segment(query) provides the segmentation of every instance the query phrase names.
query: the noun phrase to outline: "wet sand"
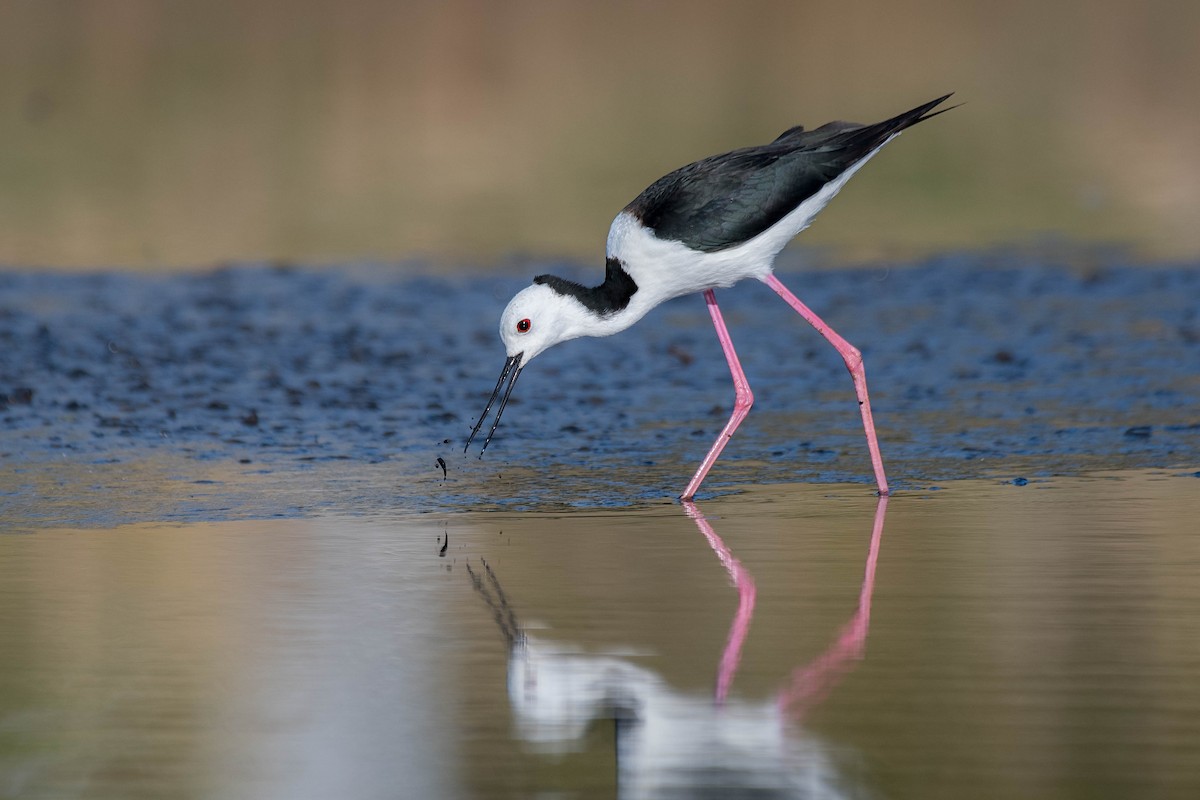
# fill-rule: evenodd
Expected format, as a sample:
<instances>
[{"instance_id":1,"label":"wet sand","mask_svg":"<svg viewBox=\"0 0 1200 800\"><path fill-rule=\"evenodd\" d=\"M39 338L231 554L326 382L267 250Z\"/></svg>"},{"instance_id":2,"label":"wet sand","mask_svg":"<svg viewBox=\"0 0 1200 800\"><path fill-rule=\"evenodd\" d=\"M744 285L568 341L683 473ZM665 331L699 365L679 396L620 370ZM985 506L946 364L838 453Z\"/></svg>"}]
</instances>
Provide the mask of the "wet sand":
<instances>
[{"instance_id":1,"label":"wet sand","mask_svg":"<svg viewBox=\"0 0 1200 800\"><path fill-rule=\"evenodd\" d=\"M495 329L500 308L528 278L414 278L366 265L321 271L281 267L247 267L172 277L0 273L0 480L7 525L106 525L165 519L195 521L316 513L618 507L666 502L677 495L727 418L732 395L728 372L699 296L674 300L620 336L572 341L548 352L526 369L497 437L482 460L461 448L504 360ZM786 283L864 353L884 460L894 488L902 492L967 478L1026 479L1099 470L1157 467L1195 471L1200 450L1200 305L1200 270L1187 266L1124 265L1119 256L1077 252L1057 264L1006 253L948 256L908 267L781 274ZM701 498L773 482L870 483L870 468L851 384L836 353L763 286L747 284L719 294L757 403L702 489ZM596 273L568 265L532 264L528 274L551 271L589 281Z\"/></svg>"}]
</instances>

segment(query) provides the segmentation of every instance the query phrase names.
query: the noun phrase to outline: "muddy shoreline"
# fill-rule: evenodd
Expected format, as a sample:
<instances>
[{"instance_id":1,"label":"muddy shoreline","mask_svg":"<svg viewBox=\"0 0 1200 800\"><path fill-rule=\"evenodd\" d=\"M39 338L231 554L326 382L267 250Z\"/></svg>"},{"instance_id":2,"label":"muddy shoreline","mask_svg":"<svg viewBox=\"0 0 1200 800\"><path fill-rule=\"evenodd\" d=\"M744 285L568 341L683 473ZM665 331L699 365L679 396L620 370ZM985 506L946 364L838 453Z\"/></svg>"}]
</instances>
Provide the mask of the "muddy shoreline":
<instances>
[{"instance_id":1,"label":"muddy shoreline","mask_svg":"<svg viewBox=\"0 0 1200 800\"><path fill-rule=\"evenodd\" d=\"M625 333L607 339L573 341L549 352L528 369L485 459L462 454L462 444L504 360L495 329L499 310L525 280L512 277L411 277L380 265L317 269L250 265L174 276L0 271L0 480L9 522L75 524L112 524L143 519L302 515L318 507L354 514L375 509L579 508L662 503L676 495L728 413L732 395L726 367L698 295L671 302ZM781 278L864 353L888 476L900 492L981 475L999 480L1133 468L1195 469L1200 451L1200 271L1193 265L1108 264L1088 267L978 254L949 255L912 266L781 273ZM711 494L765 482L861 483L869 491L870 472L850 384L836 353L762 286L746 284L719 293L757 403L705 486ZM583 267L537 265L581 281L596 277Z\"/></svg>"}]
</instances>

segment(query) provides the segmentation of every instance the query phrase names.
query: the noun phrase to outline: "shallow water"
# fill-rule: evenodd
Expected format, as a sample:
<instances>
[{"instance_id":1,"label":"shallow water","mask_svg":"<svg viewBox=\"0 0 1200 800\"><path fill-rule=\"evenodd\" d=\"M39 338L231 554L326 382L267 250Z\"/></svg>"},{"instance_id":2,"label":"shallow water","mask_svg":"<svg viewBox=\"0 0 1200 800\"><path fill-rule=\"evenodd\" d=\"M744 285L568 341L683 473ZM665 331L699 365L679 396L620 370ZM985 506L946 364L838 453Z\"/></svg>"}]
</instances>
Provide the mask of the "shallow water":
<instances>
[{"instance_id":1,"label":"shallow water","mask_svg":"<svg viewBox=\"0 0 1200 800\"><path fill-rule=\"evenodd\" d=\"M1194 533L1198 479L1153 470L1030 482L958 481L934 491L902 493L882 505L859 485L764 486L699 504L692 517L678 505L596 511L325 515L297 519L53 529L0 537L0 797L596 797L701 796L1002 797L1194 797L1200 790L1200 541Z\"/></svg>"},{"instance_id":2,"label":"shallow water","mask_svg":"<svg viewBox=\"0 0 1200 800\"><path fill-rule=\"evenodd\" d=\"M495 315L523 279L412 279L369 265L328 271L256 267L166 278L0 273L0 558L0 798L717 796L983 797L1196 797L1200 792L1200 555L1194 514L1200 491L1200 269L1078 260L1069 266L983 253L911 266L783 276L799 294L864 351L882 448L895 496L878 503L850 383L835 353L761 286L719 294L758 402L705 483L695 509L673 500L728 415L729 375L699 299L681 297L620 337L569 342L527 369L497 438L483 459L460 448L501 367ZM530 267L587 278L567 265Z\"/></svg>"}]
</instances>

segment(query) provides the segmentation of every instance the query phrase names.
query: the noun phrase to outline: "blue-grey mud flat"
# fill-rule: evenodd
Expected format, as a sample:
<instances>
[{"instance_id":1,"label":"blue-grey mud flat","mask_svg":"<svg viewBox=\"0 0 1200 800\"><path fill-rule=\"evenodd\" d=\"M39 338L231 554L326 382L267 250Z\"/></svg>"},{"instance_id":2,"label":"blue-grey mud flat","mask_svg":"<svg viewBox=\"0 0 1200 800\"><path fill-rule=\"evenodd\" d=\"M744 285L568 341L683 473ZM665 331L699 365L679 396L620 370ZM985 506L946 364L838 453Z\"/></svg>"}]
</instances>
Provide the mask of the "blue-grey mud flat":
<instances>
[{"instance_id":1,"label":"blue-grey mud flat","mask_svg":"<svg viewBox=\"0 0 1200 800\"><path fill-rule=\"evenodd\" d=\"M6 525L106 525L145 520L202 520L382 511L625 506L668 501L679 493L732 403L727 370L700 297L673 300L624 335L565 344L528 371L496 440L483 458L462 456L462 444L490 389L501 350L496 330L497 312L528 276L412 277L372 264L323 269L252 265L180 275L0 273L0 484ZM1195 469L1200 446L1200 272L1194 264L1132 264L1118 253L1075 253L1056 259L997 252L941 256L916 264L782 274L804 299L864 353L885 463L899 492L949 480L988 477L1006 480L1144 467ZM869 492L870 468L849 378L835 352L761 285L746 285L719 294L757 402L706 484L707 496L758 484L858 482ZM551 269L586 282L598 272L582 266L538 263L528 273Z\"/></svg>"}]
</instances>

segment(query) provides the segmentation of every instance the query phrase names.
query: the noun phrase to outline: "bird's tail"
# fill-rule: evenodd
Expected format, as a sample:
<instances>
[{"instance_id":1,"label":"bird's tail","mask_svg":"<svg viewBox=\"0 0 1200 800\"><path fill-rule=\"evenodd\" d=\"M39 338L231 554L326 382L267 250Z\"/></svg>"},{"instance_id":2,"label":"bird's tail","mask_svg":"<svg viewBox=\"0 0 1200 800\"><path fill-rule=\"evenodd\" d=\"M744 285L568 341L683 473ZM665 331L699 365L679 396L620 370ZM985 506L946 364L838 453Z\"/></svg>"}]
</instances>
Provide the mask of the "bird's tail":
<instances>
[{"instance_id":1,"label":"bird's tail","mask_svg":"<svg viewBox=\"0 0 1200 800\"><path fill-rule=\"evenodd\" d=\"M861 136L883 141L900 132L919 123L958 107L961 103L934 111L932 110L951 97L954 93L949 93L882 122L866 126L852 133L856 136Z\"/></svg>"}]
</instances>

